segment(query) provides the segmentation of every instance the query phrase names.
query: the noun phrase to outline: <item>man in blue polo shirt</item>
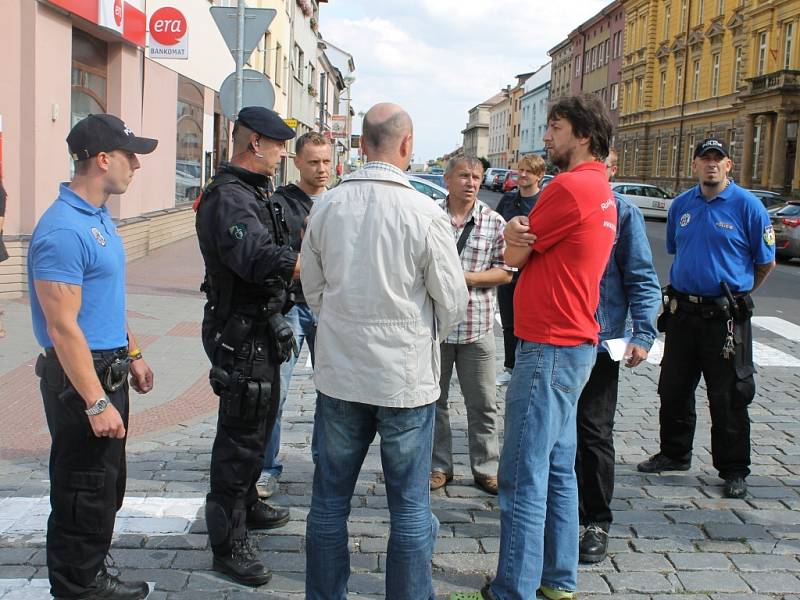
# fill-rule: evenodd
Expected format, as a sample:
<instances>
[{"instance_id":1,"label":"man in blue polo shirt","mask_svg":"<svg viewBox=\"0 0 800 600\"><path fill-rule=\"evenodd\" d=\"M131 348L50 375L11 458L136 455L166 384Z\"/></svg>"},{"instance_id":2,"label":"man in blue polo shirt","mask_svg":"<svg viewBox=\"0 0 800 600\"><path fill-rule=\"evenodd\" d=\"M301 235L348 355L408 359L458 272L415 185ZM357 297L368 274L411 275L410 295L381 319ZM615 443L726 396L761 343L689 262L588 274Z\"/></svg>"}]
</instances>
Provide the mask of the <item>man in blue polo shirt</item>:
<instances>
[{"instance_id":1,"label":"man in blue polo shirt","mask_svg":"<svg viewBox=\"0 0 800 600\"><path fill-rule=\"evenodd\" d=\"M690 468L696 418L695 391L702 373L706 382L712 423L711 435L713 464L724 481L725 497L740 498L746 494L750 460L750 422L747 408L755 396L755 388L750 317L754 307L750 294L762 284L775 266L775 239L769 216L759 200L727 178L733 164L725 146L720 140L704 139L695 149L692 167L700 183L675 199L668 213L666 244L668 252L676 257L670 271L670 285L666 291L664 312L659 319L659 329L667 334L658 390L661 398L660 417L660 452L638 465L639 471L650 473Z\"/></svg>"},{"instance_id":2,"label":"man in blue polo shirt","mask_svg":"<svg viewBox=\"0 0 800 600\"><path fill-rule=\"evenodd\" d=\"M105 205L110 195L124 193L140 165L136 155L154 151L157 140L137 137L117 116L100 114L88 116L73 127L66 140L76 169L73 181L61 185L58 198L43 214L32 235L28 257L29 288L34 334L44 351L35 364L52 441L50 457L51 506L46 541L47 563L52 595L57 599L134 600L145 598L150 591L147 582L123 582L108 572L104 564L111 542L116 512L122 506L126 481L125 448L128 420L128 374L134 390L145 394L153 388L153 376L125 322L125 259L123 243Z\"/></svg>"}]
</instances>

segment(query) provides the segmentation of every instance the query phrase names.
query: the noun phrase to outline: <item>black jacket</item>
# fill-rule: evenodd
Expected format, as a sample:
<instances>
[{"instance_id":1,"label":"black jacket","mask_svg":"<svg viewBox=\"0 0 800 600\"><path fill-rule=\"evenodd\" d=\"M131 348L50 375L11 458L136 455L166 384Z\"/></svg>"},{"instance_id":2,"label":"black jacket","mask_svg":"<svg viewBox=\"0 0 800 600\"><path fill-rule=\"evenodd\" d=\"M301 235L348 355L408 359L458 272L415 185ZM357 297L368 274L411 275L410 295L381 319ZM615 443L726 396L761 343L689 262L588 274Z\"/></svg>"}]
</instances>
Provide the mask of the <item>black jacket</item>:
<instances>
[{"instance_id":1,"label":"black jacket","mask_svg":"<svg viewBox=\"0 0 800 600\"><path fill-rule=\"evenodd\" d=\"M301 189L296 184L288 184L277 189L271 198L283 207L283 214L290 233L289 244L296 251L300 252L302 240L301 233L304 228L313 203L312 199ZM296 303L306 303L299 279L292 282L291 290L294 294Z\"/></svg>"}]
</instances>

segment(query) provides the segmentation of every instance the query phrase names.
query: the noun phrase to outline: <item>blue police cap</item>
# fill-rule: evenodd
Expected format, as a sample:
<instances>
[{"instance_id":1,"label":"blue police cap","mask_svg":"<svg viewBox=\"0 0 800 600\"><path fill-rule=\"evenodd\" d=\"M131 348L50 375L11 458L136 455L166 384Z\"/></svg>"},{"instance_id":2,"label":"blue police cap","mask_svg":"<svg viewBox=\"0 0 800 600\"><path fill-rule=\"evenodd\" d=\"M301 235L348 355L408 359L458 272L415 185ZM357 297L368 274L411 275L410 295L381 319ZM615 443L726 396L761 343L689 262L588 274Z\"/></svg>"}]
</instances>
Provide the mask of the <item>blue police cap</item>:
<instances>
[{"instance_id":1,"label":"blue police cap","mask_svg":"<svg viewBox=\"0 0 800 600\"><path fill-rule=\"evenodd\" d=\"M249 106L241 109L238 114L237 121L249 129L266 137L277 140L284 141L294 138L296 134L294 130L287 125L283 120L275 111L259 106Z\"/></svg>"}]
</instances>

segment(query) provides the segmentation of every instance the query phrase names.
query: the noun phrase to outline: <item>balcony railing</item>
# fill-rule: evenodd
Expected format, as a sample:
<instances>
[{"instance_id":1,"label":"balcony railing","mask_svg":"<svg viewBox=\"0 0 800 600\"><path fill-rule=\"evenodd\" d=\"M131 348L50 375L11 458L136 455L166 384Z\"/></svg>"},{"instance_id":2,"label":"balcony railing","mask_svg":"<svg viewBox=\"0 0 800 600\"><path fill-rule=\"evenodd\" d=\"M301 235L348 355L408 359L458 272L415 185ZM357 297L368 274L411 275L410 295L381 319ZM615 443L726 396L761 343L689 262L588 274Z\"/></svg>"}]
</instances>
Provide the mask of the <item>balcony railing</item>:
<instances>
[{"instance_id":1,"label":"balcony railing","mask_svg":"<svg viewBox=\"0 0 800 600\"><path fill-rule=\"evenodd\" d=\"M792 70L783 70L754 77L747 79L748 87L745 95L762 93L768 91L796 91L800 90L800 71Z\"/></svg>"}]
</instances>

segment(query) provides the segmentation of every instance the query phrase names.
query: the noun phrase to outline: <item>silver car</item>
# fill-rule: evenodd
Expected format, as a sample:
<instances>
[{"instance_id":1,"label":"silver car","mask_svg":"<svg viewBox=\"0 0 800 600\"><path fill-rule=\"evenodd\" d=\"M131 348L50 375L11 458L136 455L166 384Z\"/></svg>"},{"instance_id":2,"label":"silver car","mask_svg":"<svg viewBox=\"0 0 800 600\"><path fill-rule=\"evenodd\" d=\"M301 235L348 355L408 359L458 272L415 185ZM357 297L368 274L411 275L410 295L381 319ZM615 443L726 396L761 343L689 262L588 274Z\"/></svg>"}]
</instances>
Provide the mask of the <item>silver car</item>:
<instances>
[{"instance_id":1,"label":"silver car","mask_svg":"<svg viewBox=\"0 0 800 600\"><path fill-rule=\"evenodd\" d=\"M657 218L666 220L668 212L673 199L671 195L658 186L647 184L620 182L611 182L611 187L614 192L618 193L637 206L641 211L645 217Z\"/></svg>"},{"instance_id":2,"label":"silver car","mask_svg":"<svg viewBox=\"0 0 800 600\"><path fill-rule=\"evenodd\" d=\"M770 214L771 221L774 229L776 253L778 258L789 260L793 258L800 258L800 201L790 201L785 206Z\"/></svg>"},{"instance_id":3,"label":"silver car","mask_svg":"<svg viewBox=\"0 0 800 600\"><path fill-rule=\"evenodd\" d=\"M501 173L505 173L509 171L509 169L501 168L489 168L485 172L483 181L481 187L490 189L492 188L495 176Z\"/></svg>"},{"instance_id":4,"label":"silver car","mask_svg":"<svg viewBox=\"0 0 800 600\"><path fill-rule=\"evenodd\" d=\"M431 181L412 175L408 175L409 183L418 191L430 197L434 200L439 200L447 197L448 193L447 189Z\"/></svg>"}]
</instances>

